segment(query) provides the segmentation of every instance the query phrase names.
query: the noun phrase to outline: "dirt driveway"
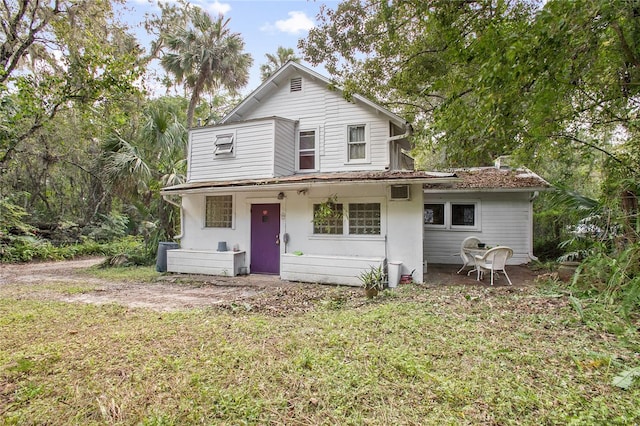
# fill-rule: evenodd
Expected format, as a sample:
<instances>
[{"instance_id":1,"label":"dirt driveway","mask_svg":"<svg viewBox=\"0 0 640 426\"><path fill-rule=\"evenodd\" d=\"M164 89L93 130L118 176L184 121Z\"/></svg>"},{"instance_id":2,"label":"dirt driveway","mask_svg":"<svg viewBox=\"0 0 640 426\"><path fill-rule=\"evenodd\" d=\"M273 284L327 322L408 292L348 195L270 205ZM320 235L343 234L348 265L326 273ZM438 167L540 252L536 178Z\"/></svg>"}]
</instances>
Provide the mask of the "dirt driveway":
<instances>
[{"instance_id":1,"label":"dirt driveway","mask_svg":"<svg viewBox=\"0 0 640 426\"><path fill-rule=\"evenodd\" d=\"M318 303L340 303L359 304L366 303L359 288L297 283L282 281L276 276L254 275L239 277L222 277L166 274L160 276L152 282L131 282L107 280L93 277L85 270L102 262L101 257L70 261L15 264L0 264L0 297L52 300L76 303L88 303L101 304L114 303L133 308L145 308L161 311L170 311L194 308L211 308L268 312L274 316L307 311ZM436 265L429 268L429 273L425 275L426 287L434 289L439 285L464 285L477 289L488 288L487 283L478 283L475 279L464 274L457 275L455 266ZM530 287L536 275L527 268L513 267L508 270L516 289ZM512 289L501 283L490 290L499 291Z\"/></svg>"}]
</instances>

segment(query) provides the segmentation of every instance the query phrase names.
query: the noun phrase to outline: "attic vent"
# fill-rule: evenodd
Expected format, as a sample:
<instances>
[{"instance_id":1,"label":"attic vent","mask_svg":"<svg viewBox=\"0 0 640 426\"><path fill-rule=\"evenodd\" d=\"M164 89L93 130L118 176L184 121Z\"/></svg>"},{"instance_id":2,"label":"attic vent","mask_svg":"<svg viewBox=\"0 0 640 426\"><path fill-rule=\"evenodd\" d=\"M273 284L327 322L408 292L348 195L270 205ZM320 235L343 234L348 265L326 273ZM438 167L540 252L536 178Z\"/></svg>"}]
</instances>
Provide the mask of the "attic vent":
<instances>
[{"instance_id":1,"label":"attic vent","mask_svg":"<svg viewBox=\"0 0 640 426\"><path fill-rule=\"evenodd\" d=\"M290 92L300 92L302 89L302 78L300 77L295 77L297 78L292 78L290 81Z\"/></svg>"},{"instance_id":2,"label":"attic vent","mask_svg":"<svg viewBox=\"0 0 640 426\"><path fill-rule=\"evenodd\" d=\"M410 200L410 190L409 185L391 185L390 190L390 200Z\"/></svg>"}]
</instances>

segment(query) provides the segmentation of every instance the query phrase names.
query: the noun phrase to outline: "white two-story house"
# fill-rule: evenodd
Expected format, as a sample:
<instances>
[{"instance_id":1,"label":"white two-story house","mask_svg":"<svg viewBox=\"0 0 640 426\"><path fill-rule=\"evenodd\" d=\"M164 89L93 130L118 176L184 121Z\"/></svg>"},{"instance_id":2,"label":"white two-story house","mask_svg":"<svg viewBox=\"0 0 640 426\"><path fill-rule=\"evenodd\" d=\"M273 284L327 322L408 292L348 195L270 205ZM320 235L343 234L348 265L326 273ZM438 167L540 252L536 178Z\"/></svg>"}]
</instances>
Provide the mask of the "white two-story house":
<instances>
[{"instance_id":1,"label":"white two-story house","mask_svg":"<svg viewBox=\"0 0 640 426\"><path fill-rule=\"evenodd\" d=\"M532 195L547 184L542 179L505 170L502 179L482 179L486 173L481 169L443 173L415 171L409 155L412 126L399 116L356 94L347 102L340 90L333 88L328 79L297 63L289 62L269 78L216 125L194 128L189 133L188 172L186 184L163 188L164 198L181 205L180 249L167 251L167 271L223 275L252 274L277 274L285 280L359 285L358 275L364 270L391 261L402 262L401 271L421 283L427 262L456 263L460 242L468 235L480 235L490 242L511 242L515 252L514 261L523 264L531 258ZM493 230L485 211L504 216ZM317 218L328 205L333 216L322 221ZM508 239L504 236L505 225L515 233ZM513 181L512 186L504 191L505 181ZM433 209L437 210L437 223L433 222ZM500 181L492 190L491 181ZM493 168L491 175L502 172Z\"/></svg>"}]
</instances>

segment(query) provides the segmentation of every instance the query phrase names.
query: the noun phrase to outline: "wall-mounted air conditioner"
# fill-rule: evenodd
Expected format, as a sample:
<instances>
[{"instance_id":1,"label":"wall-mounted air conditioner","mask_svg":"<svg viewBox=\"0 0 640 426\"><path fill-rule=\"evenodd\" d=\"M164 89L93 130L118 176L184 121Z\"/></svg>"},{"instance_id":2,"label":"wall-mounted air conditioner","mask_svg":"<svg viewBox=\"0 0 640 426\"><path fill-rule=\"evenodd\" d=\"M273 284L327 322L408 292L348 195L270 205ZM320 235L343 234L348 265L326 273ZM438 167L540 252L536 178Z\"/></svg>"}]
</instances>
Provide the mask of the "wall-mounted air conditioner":
<instances>
[{"instance_id":1,"label":"wall-mounted air conditioner","mask_svg":"<svg viewBox=\"0 0 640 426\"><path fill-rule=\"evenodd\" d=\"M410 200L410 185L390 185L390 200L398 201L403 200Z\"/></svg>"}]
</instances>

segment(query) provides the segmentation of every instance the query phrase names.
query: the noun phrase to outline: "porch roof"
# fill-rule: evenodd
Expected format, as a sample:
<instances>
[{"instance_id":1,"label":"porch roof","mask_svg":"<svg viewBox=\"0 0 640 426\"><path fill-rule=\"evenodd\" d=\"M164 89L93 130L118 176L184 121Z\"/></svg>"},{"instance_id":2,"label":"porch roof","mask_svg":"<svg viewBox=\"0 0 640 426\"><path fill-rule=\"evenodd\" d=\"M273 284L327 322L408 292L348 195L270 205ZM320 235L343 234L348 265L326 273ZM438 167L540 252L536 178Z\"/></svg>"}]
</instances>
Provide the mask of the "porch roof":
<instances>
[{"instance_id":1,"label":"porch roof","mask_svg":"<svg viewBox=\"0 0 640 426\"><path fill-rule=\"evenodd\" d=\"M399 184L450 183L458 180L456 173L440 172L408 171L362 171L358 172L344 172L324 173L302 174L278 177L261 178L257 179L227 180L192 182L166 187L161 190L161 195L176 195L190 193L204 192L214 190L232 189L237 190L254 190L264 188L277 188L283 190L287 188L298 189L320 184L378 184L382 183Z\"/></svg>"},{"instance_id":2,"label":"porch roof","mask_svg":"<svg viewBox=\"0 0 640 426\"><path fill-rule=\"evenodd\" d=\"M536 191L547 190L551 188L551 184L535 173L528 169L524 168L513 169L509 168L483 167L478 167L474 168L455 169L450 172L455 174L459 179L448 185L434 185L428 182L423 185L425 192L431 192L498 191L503 192L526 191Z\"/></svg>"}]
</instances>

